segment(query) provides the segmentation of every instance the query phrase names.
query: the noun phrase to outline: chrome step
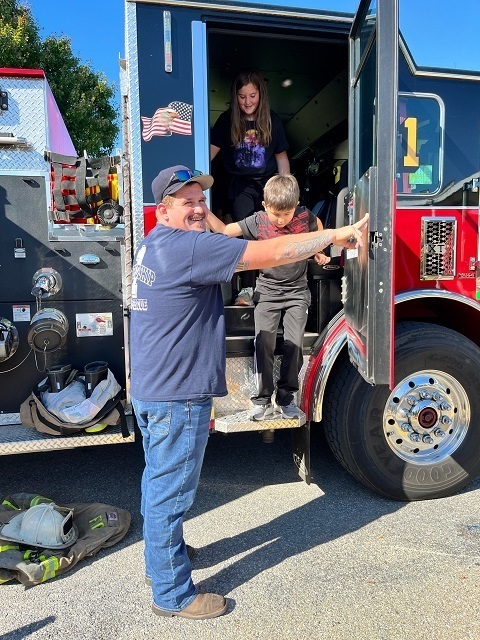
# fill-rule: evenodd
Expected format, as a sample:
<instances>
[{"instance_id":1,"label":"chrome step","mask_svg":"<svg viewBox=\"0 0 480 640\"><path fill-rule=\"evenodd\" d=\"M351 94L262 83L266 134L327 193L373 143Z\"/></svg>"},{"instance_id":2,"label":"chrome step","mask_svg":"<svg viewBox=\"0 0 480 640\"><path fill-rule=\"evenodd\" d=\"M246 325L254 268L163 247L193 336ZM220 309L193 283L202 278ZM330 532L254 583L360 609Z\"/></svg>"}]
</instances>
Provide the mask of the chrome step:
<instances>
[{"instance_id":1,"label":"chrome step","mask_svg":"<svg viewBox=\"0 0 480 640\"><path fill-rule=\"evenodd\" d=\"M290 428L298 428L305 424L306 420L306 415L302 412L298 418L290 419L282 418L280 413L276 413L273 420L254 421L249 418L249 411L242 411L233 414L221 416L215 418L215 431L223 433L227 433L253 431L261 431Z\"/></svg>"}]
</instances>

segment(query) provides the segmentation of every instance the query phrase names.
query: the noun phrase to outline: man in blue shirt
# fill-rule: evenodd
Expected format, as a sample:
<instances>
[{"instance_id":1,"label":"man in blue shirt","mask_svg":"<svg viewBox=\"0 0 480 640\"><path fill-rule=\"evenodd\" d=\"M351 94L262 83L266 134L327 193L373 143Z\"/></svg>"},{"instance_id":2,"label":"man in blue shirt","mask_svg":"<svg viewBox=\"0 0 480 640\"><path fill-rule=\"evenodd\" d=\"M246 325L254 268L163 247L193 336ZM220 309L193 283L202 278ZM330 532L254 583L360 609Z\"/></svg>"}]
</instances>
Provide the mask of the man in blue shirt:
<instances>
[{"instance_id":1,"label":"man in blue shirt","mask_svg":"<svg viewBox=\"0 0 480 640\"><path fill-rule=\"evenodd\" d=\"M280 237L260 243L205 232L208 209L203 191L213 186L213 178L182 166L174 166L160 172L151 185L156 205L157 224L138 248L133 267L130 346L132 403L143 438L146 465L143 473L141 510L144 520L146 578L153 591L153 610L157 615L204 619L224 614L228 604L223 596L210 593L199 593L192 581L189 554L183 538L183 520L195 497L208 436L212 397L226 395L225 366L225 332L223 304L220 283L230 281L235 271L265 268L292 263L314 254L332 243L344 246L362 245L362 232L366 227L368 216L354 225L338 229Z\"/></svg>"}]
</instances>

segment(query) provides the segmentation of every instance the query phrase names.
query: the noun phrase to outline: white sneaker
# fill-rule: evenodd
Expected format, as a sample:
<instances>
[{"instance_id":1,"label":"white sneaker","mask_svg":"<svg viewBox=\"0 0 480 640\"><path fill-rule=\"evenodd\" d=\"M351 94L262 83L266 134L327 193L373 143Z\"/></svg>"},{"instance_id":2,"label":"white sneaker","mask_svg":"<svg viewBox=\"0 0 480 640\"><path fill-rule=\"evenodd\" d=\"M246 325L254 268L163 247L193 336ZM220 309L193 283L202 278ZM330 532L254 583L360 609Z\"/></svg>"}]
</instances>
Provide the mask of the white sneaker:
<instances>
[{"instance_id":1,"label":"white sneaker","mask_svg":"<svg viewBox=\"0 0 480 640\"><path fill-rule=\"evenodd\" d=\"M281 414L284 419L292 419L300 417L301 413L300 409L294 404L293 400L291 403L285 406L277 405L277 409L279 410Z\"/></svg>"},{"instance_id":2,"label":"white sneaker","mask_svg":"<svg viewBox=\"0 0 480 640\"><path fill-rule=\"evenodd\" d=\"M274 420L274 412L273 407L271 403L264 405L256 405L251 409L249 414L250 420L256 421L269 420Z\"/></svg>"},{"instance_id":3,"label":"white sneaker","mask_svg":"<svg viewBox=\"0 0 480 640\"><path fill-rule=\"evenodd\" d=\"M233 305L240 306L253 306L253 288L249 287L250 288L243 288L239 293Z\"/></svg>"}]
</instances>

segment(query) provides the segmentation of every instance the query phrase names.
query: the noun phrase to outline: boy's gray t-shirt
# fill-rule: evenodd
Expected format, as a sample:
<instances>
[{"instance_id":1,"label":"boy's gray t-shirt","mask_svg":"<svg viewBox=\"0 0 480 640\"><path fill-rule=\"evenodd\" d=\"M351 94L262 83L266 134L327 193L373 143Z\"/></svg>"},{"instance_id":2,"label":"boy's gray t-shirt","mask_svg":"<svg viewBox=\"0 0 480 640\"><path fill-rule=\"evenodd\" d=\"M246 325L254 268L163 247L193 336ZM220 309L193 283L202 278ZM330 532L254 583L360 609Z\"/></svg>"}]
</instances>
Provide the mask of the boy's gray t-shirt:
<instances>
[{"instance_id":1,"label":"boy's gray t-shirt","mask_svg":"<svg viewBox=\"0 0 480 640\"><path fill-rule=\"evenodd\" d=\"M263 240L300 233L306 233L318 230L318 219L305 207L297 207L292 221L283 228L276 227L269 219L266 211L260 211L238 222L244 238L248 240ZM294 263L261 270L256 282L256 292L272 295L276 295L301 292L307 288L307 259Z\"/></svg>"}]
</instances>

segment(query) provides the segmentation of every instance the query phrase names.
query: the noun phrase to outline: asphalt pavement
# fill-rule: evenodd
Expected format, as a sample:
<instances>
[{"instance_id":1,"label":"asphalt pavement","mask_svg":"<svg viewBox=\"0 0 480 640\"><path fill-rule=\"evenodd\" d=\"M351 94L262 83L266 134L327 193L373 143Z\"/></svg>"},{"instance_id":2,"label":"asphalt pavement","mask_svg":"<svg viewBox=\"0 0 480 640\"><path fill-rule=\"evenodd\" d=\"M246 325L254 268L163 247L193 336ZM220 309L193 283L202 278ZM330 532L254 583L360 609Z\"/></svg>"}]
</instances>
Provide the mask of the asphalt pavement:
<instances>
[{"instance_id":1,"label":"asphalt pavement","mask_svg":"<svg viewBox=\"0 0 480 640\"><path fill-rule=\"evenodd\" d=\"M440 500L410 503L388 501L358 484L334 460L322 438L314 437L312 456L313 482L309 487L297 478L293 470L289 432L277 432L274 444L264 444L258 433L216 434L210 438L197 497L185 525L185 540L198 549L193 565L194 579L201 589L226 594L229 605L227 615L208 621L157 618L150 611L150 592L144 583L139 484L143 464L141 443L76 449L57 452L0 457L0 497L21 491L40 493L61 503L98 501L129 509L133 518L128 534L119 544L77 564L69 573L29 589L14 581L0 586L0 640L71 638L82 640L183 640L480 640L480 479L455 496Z\"/></svg>"}]
</instances>

